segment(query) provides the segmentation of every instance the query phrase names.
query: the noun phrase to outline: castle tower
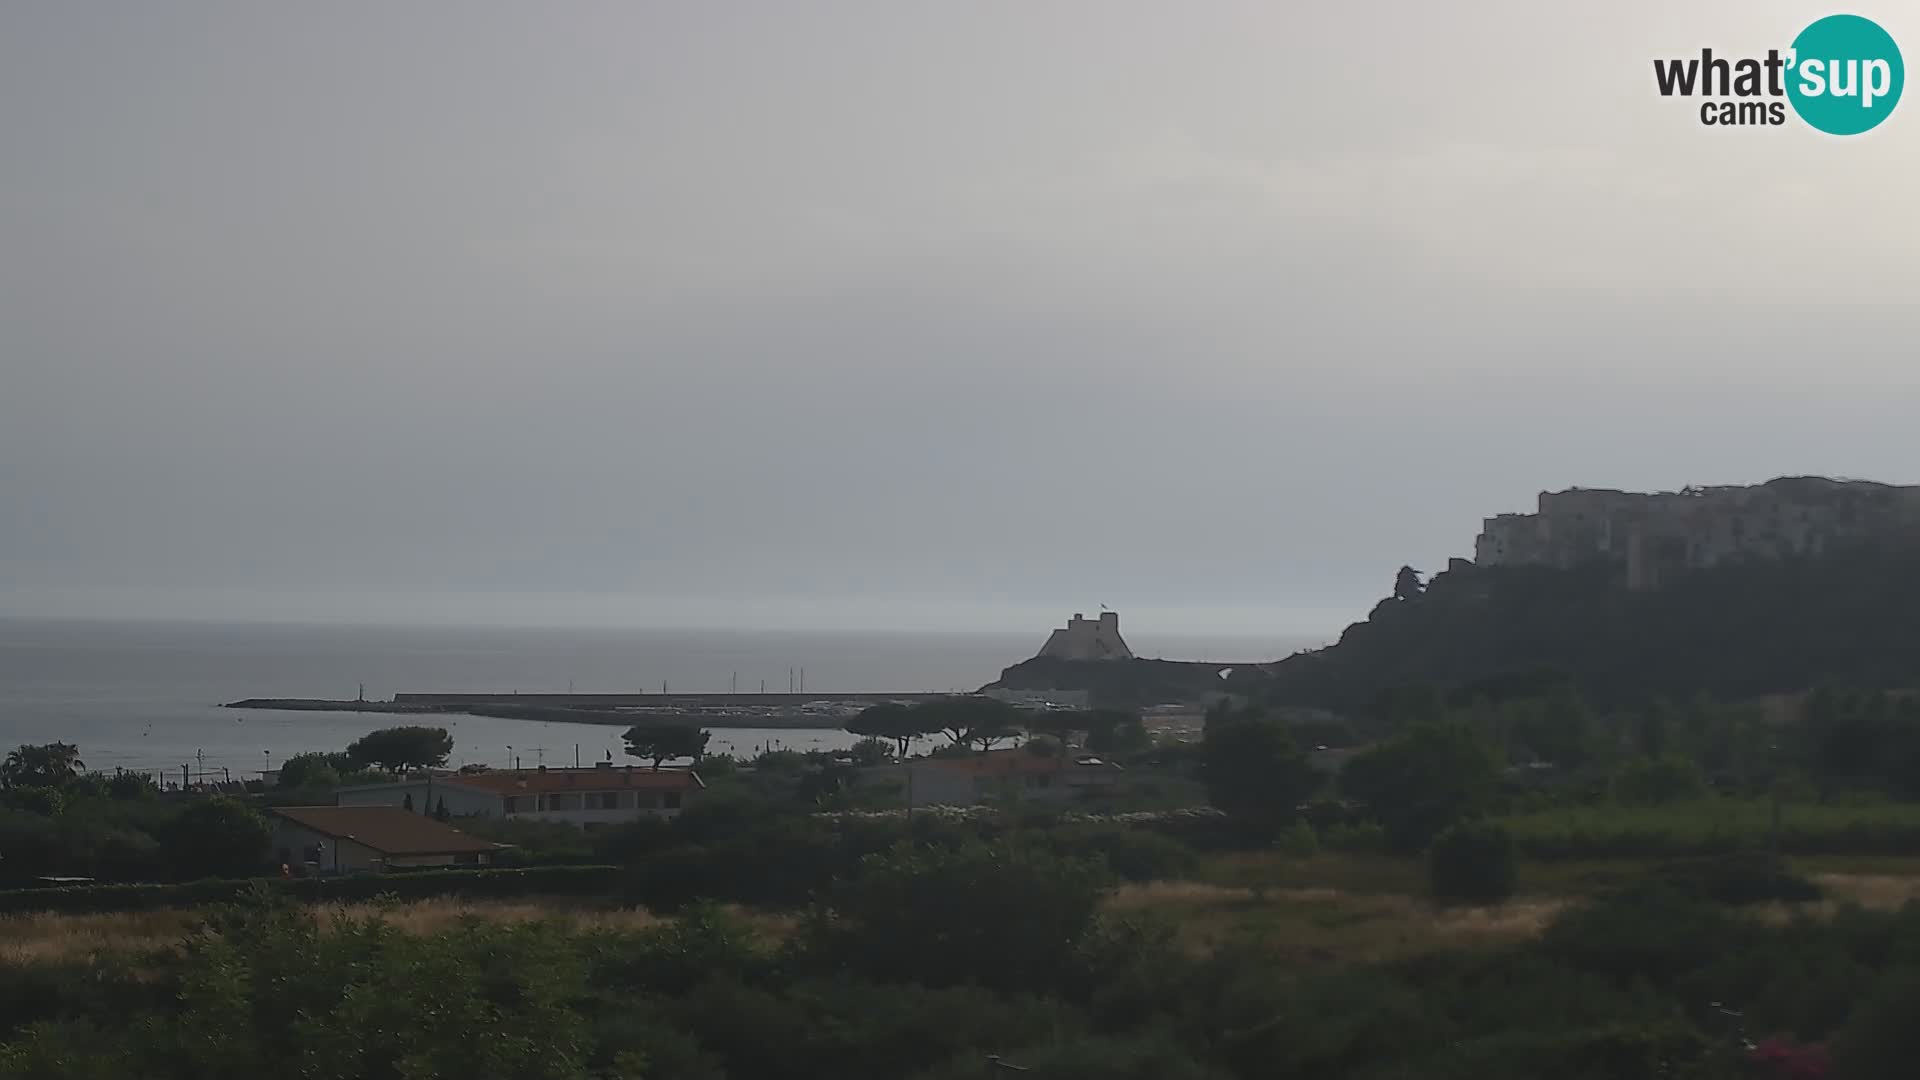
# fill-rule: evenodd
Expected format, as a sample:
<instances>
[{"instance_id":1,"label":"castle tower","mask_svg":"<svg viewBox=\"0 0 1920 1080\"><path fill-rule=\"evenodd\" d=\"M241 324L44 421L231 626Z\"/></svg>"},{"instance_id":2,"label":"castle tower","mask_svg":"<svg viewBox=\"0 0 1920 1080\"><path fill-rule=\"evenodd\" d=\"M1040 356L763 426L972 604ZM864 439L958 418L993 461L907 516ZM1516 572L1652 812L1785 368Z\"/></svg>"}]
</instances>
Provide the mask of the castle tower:
<instances>
[{"instance_id":1,"label":"castle tower","mask_svg":"<svg viewBox=\"0 0 1920 1080\"><path fill-rule=\"evenodd\" d=\"M1036 657L1073 660L1109 660L1132 659L1133 654L1120 635L1118 613L1104 610L1096 620L1088 620L1080 613L1075 613L1064 628L1055 628Z\"/></svg>"}]
</instances>

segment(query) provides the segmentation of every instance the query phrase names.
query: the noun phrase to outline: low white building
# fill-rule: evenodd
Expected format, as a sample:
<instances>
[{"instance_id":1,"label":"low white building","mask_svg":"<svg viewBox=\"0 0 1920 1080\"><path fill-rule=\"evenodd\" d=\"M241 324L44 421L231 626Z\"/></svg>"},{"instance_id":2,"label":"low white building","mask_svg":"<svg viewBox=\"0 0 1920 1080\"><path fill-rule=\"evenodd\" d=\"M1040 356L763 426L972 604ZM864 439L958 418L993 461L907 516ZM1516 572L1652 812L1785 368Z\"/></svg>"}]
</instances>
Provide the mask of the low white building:
<instances>
[{"instance_id":1,"label":"low white building","mask_svg":"<svg viewBox=\"0 0 1920 1080\"><path fill-rule=\"evenodd\" d=\"M592 768L476 771L411 776L403 780L341 789L337 795L340 806L410 806L418 813L431 816L443 805L451 817L471 816L569 822L582 825L626 822L642 818L674 818L705 789L697 773L689 769L658 769L604 763Z\"/></svg>"},{"instance_id":2,"label":"low white building","mask_svg":"<svg viewBox=\"0 0 1920 1080\"><path fill-rule=\"evenodd\" d=\"M471 836L432 818L390 806L317 806L269 808L275 828L270 846L278 863L319 873L337 873L431 866L487 866L503 845Z\"/></svg>"}]
</instances>

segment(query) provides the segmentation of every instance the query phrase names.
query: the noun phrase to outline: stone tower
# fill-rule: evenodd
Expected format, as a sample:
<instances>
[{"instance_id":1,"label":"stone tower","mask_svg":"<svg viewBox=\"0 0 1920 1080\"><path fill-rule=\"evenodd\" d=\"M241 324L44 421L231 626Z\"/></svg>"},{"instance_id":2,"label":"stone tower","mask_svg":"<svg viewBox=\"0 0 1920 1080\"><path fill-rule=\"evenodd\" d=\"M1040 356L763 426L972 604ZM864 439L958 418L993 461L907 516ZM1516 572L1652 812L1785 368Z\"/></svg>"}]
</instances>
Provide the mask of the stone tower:
<instances>
[{"instance_id":1,"label":"stone tower","mask_svg":"<svg viewBox=\"0 0 1920 1080\"><path fill-rule=\"evenodd\" d=\"M1080 613L1075 613L1064 628L1055 628L1036 657L1075 660L1110 660L1133 659L1133 654L1121 637L1117 612L1102 611L1096 620L1088 620Z\"/></svg>"}]
</instances>

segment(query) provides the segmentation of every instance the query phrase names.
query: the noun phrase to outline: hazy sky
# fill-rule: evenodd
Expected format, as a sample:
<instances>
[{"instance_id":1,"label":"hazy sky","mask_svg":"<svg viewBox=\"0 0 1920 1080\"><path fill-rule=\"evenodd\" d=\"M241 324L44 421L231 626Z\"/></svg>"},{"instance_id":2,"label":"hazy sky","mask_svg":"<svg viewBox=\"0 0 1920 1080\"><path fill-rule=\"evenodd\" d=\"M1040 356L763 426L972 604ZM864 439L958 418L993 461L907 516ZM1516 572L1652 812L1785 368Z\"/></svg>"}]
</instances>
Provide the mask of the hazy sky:
<instances>
[{"instance_id":1,"label":"hazy sky","mask_svg":"<svg viewBox=\"0 0 1920 1080\"><path fill-rule=\"evenodd\" d=\"M1780 48L1827 7L1770 0L1305 4L1197 2L246 3L0 5L0 611L713 625L1022 628L1106 603L1160 630L1336 631L1390 588L1395 568L1469 555L1479 520L1570 484L1662 488L1810 472L1919 482L1920 99L1868 136L1835 140L1803 127L1706 129L1693 104L1656 95L1653 57ZM1850 8L1879 20L1920 64L1920 8L1874 1Z\"/></svg>"}]
</instances>

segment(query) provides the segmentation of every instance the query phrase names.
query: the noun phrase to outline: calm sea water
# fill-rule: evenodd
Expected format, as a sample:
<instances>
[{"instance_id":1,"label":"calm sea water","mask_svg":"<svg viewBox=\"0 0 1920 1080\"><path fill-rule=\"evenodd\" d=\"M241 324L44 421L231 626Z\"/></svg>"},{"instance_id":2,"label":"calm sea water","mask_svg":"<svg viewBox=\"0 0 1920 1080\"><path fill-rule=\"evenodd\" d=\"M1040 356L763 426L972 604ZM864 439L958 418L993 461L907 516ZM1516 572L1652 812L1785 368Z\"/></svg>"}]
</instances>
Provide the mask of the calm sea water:
<instances>
[{"instance_id":1,"label":"calm sea water","mask_svg":"<svg viewBox=\"0 0 1920 1080\"><path fill-rule=\"evenodd\" d=\"M354 698L363 682L368 699L384 699L399 691L577 692L703 692L787 690L790 669L805 668L808 692L972 690L1038 649L1048 629L1006 634L664 631L125 622L0 619L0 748L59 740L78 744L89 769L165 770L176 780L184 764L198 777L251 776L297 752L337 750L367 731L404 720L380 715L220 709L221 702L253 697ZM619 727L451 716L442 718L456 739L452 763L508 764L510 746L523 765L583 762L623 758ZM1296 638L1156 637L1128 634L1140 655L1240 661L1276 658L1313 643ZM714 732L711 750L750 754L768 746L808 749L844 746L853 740L842 731L726 729Z\"/></svg>"}]
</instances>

